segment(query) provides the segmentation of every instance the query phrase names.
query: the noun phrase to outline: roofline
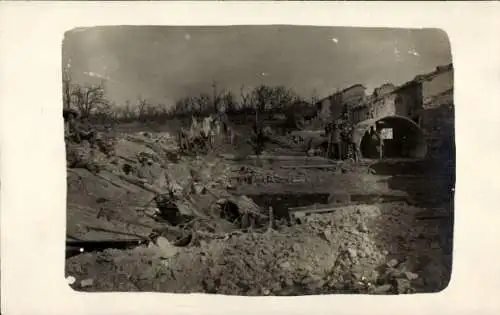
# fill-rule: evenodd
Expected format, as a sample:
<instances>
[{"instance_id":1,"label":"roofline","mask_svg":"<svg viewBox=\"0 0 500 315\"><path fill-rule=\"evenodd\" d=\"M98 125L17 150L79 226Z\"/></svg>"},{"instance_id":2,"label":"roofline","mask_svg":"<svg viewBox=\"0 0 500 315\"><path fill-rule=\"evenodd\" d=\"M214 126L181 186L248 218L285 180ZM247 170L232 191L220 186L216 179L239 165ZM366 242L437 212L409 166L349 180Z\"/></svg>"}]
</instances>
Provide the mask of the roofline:
<instances>
[{"instance_id":1,"label":"roofline","mask_svg":"<svg viewBox=\"0 0 500 315\"><path fill-rule=\"evenodd\" d=\"M366 90L367 89L363 84L357 83L358 84L354 84L342 90L326 96L317 101L316 103L320 103L326 99L332 98L331 97L347 91L355 87L361 87Z\"/></svg>"}]
</instances>

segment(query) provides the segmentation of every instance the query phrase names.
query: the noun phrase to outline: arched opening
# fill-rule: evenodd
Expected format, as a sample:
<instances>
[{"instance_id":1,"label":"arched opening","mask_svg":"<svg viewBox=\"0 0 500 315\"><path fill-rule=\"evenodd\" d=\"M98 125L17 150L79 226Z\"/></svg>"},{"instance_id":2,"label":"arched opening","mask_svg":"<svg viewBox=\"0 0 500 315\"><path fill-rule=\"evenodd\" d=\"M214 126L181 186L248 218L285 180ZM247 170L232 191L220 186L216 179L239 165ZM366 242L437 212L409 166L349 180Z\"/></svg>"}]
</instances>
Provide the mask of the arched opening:
<instances>
[{"instance_id":1,"label":"arched opening","mask_svg":"<svg viewBox=\"0 0 500 315\"><path fill-rule=\"evenodd\" d=\"M383 158L409 158L418 159L425 158L427 151L427 146L424 134L421 128L415 122L408 118L400 116L389 116L385 118L368 121L364 121L357 126L357 131L360 136L360 150L363 158L380 158L379 149L371 131L372 126L379 132L383 139Z\"/></svg>"}]
</instances>

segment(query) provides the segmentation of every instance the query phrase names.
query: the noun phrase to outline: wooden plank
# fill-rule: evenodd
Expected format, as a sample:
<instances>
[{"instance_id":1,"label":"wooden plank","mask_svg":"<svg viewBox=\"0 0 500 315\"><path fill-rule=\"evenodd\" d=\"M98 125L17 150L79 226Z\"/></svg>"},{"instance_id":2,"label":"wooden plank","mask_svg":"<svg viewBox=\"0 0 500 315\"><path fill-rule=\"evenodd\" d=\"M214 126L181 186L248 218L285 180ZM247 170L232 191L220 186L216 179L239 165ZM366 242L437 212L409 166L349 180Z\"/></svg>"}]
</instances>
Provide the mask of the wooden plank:
<instances>
[{"instance_id":1,"label":"wooden plank","mask_svg":"<svg viewBox=\"0 0 500 315\"><path fill-rule=\"evenodd\" d=\"M318 165L284 165L280 166L281 168L285 169L289 169L306 168L337 168L338 166L339 165L331 164L320 164Z\"/></svg>"},{"instance_id":2,"label":"wooden plank","mask_svg":"<svg viewBox=\"0 0 500 315\"><path fill-rule=\"evenodd\" d=\"M331 212L338 210L340 208L345 207L345 205L339 205L339 206L320 208L312 208L300 210L296 210L290 211L290 215L296 218L304 217L305 216L309 214L319 214Z\"/></svg>"},{"instance_id":3,"label":"wooden plank","mask_svg":"<svg viewBox=\"0 0 500 315\"><path fill-rule=\"evenodd\" d=\"M285 155L264 155L260 156L252 155L242 156L238 156L234 154L219 154L219 157L229 160L241 160L256 159L258 158L262 160L267 160L290 161L316 161L331 162L335 163L335 161L328 160L323 157L309 157L305 156Z\"/></svg>"},{"instance_id":4,"label":"wooden plank","mask_svg":"<svg viewBox=\"0 0 500 315\"><path fill-rule=\"evenodd\" d=\"M311 210L327 208L331 208L331 206L326 204L311 204L313 205L303 206L294 207L290 207L287 209L291 212L307 210Z\"/></svg>"}]
</instances>

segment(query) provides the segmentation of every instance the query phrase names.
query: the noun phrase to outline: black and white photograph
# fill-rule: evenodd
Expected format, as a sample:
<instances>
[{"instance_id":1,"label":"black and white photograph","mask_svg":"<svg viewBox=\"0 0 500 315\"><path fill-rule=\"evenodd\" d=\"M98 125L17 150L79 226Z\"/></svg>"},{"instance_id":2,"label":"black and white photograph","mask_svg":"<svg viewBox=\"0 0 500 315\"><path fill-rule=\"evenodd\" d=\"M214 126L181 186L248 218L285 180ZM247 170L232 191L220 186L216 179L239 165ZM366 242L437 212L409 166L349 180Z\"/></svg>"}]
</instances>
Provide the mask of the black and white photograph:
<instances>
[{"instance_id":1,"label":"black and white photograph","mask_svg":"<svg viewBox=\"0 0 500 315\"><path fill-rule=\"evenodd\" d=\"M133 292L198 293L243 296L288 296L338 294L362 294L385 295L442 292L448 286L452 272L455 172L454 70L451 44L445 31L431 28L380 28L283 25L196 26L143 26L83 26L66 31L62 40L62 102L67 176L65 281L73 290L89 292Z\"/></svg>"}]
</instances>

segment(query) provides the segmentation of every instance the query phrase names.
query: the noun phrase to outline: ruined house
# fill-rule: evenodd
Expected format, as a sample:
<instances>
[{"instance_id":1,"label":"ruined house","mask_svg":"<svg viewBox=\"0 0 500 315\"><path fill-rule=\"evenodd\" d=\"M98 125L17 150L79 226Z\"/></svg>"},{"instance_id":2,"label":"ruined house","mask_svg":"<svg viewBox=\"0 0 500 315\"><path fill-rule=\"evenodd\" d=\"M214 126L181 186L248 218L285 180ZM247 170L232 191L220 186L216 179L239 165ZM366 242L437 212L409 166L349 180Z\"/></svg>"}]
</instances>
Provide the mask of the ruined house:
<instances>
[{"instance_id":1,"label":"ruined house","mask_svg":"<svg viewBox=\"0 0 500 315\"><path fill-rule=\"evenodd\" d=\"M326 97L320 100L317 105L320 111L325 111L329 112L331 119L337 119L341 114L344 106L351 110L356 107L365 100L366 96L366 87L360 84L356 84Z\"/></svg>"},{"instance_id":2,"label":"ruined house","mask_svg":"<svg viewBox=\"0 0 500 315\"><path fill-rule=\"evenodd\" d=\"M453 69L451 65L437 67L435 71L424 75L418 75L412 80L397 87L392 88L387 85L375 90L368 103L364 104L356 109L353 115L354 121L357 125L356 138L360 143L362 155L368 151L368 136L366 132L371 126L375 126L387 136L384 140L385 157L399 157L422 158L426 157L430 151L436 151L434 143L438 142L435 138L445 137L444 133L437 136L433 130L443 125L449 125L438 119L434 119L429 116L436 116L429 113L429 109L442 106L444 101L452 105ZM438 117L449 117L448 121L453 120L453 115L445 115ZM439 100L435 99L441 96Z\"/></svg>"},{"instance_id":3,"label":"ruined house","mask_svg":"<svg viewBox=\"0 0 500 315\"><path fill-rule=\"evenodd\" d=\"M421 75L417 75L414 79L399 86L387 83L375 89L371 95L366 95L366 88L360 84L353 85L341 91L324 98L317 103L318 112L329 112L329 120L334 120L341 115L343 108L348 108L351 121L355 124L353 139L360 147L362 157L371 157L369 136L367 132L374 125L384 136L384 156L390 158L423 158L431 156L438 151L443 139L448 139L453 132L453 65L437 66L435 71Z\"/></svg>"}]
</instances>

